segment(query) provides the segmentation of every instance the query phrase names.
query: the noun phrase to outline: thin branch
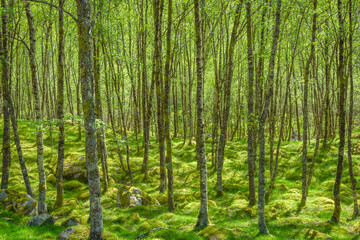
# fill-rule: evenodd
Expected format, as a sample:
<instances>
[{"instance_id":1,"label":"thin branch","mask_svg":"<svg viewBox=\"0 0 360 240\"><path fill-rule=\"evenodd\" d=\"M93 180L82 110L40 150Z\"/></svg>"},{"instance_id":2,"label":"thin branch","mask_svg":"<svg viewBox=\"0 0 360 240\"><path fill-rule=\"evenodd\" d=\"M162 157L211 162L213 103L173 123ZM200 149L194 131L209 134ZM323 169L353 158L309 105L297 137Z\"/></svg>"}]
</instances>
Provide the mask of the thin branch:
<instances>
[{"instance_id":1,"label":"thin branch","mask_svg":"<svg viewBox=\"0 0 360 240\"><path fill-rule=\"evenodd\" d=\"M26 47L29 52L30 52L30 49L26 43L23 39L19 38L6 34L0 34L0 36L6 36L19 41Z\"/></svg>"},{"instance_id":2,"label":"thin branch","mask_svg":"<svg viewBox=\"0 0 360 240\"><path fill-rule=\"evenodd\" d=\"M58 9L56 10L60 11L60 7L57 6L51 3L45 1L39 0L27 0L29 1L37 3L41 3L46 4L52 7ZM64 12L70 16L75 22L78 22L77 18L69 12L67 10L63 9L62 8L63 12Z\"/></svg>"}]
</instances>

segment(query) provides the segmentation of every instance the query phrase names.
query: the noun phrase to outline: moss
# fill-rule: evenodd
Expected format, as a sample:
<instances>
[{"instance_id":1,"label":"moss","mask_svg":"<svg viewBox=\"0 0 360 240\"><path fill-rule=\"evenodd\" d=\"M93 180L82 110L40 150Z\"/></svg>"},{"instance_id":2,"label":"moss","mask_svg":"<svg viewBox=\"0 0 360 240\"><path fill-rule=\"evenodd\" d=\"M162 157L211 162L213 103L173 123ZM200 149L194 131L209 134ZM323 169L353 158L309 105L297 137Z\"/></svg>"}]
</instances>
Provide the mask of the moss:
<instances>
[{"instance_id":1,"label":"moss","mask_svg":"<svg viewBox=\"0 0 360 240\"><path fill-rule=\"evenodd\" d=\"M285 174L285 178L288 180L292 180L292 181L296 180L300 180L302 176L300 171L299 168L290 168L292 169L287 169Z\"/></svg>"},{"instance_id":2,"label":"moss","mask_svg":"<svg viewBox=\"0 0 360 240\"><path fill-rule=\"evenodd\" d=\"M155 228L161 227L165 227L165 224L164 223L159 221L155 219L148 219L144 221L140 224L139 230L143 231L147 231L151 230Z\"/></svg>"},{"instance_id":3,"label":"moss","mask_svg":"<svg viewBox=\"0 0 360 240\"><path fill-rule=\"evenodd\" d=\"M70 215L73 210L73 208L71 207L65 206L67 207L64 207L54 210L54 212L53 212L55 216L60 216L65 217Z\"/></svg>"},{"instance_id":4,"label":"moss","mask_svg":"<svg viewBox=\"0 0 360 240\"><path fill-rule=\"evenodd\" d=\"M139 223L140 221L140 217L139 213L134 213L132 214L128 217L128 221L133 224Z\"/></svg>"},{"instance_id":5,"label":"moss","mask_svg":"<svg viewBox=\"0 0 360 240\"><path fill-rule=\"evenodd\" d=\"M113 187L110 188L109 187L104 195L104 197L109 198L116 200L118 189Z\"/></svg>"},{"instance_id":6,"label":"moss","mask_svg":"<svg viewBox=\"0 0 360 240\"><path fill-rule=\"evenodd\" d=\"M85 185L80 182L76 180L70 180L72 181L67 181L63 183L64 190L72 191L73 190L78 190L84 187Z\"/></svg>"},{"instance_id":7,"label":"moss","mask_svg":"<svg viewBox=\"0 0 360 240\"><path fill-rule=\"evenodd\" d=\"M198 235L206 238L210 240L216 240L214 239L221 240L225 240L229 238L230 232L230 231L224 228L212 225L210 225L198 233Z\"/></svg>"},{"instance_id":8,"label":"moss","mask_svg":"<svg viewBox=\"0 0 360 240\"><path fill-rule=\"evenodd\" d=\"M299 238L299 237L303 239L328 239L332 238L330 236L326 234L313 229L304 229L302 230L296 230L292 233L292 237L296 237Z\"/></svg>"},{"instance_id":9,"label":"moss","mask_svg":"<svg viewBox=\"0 0 360 240\"><path fill-rule=\"evenodd\" d=\"M226 183L223 187L225 191L234 192L240 191L238 190L242 187L241 186L240 184Z\"/></svg>"},{"instance_id":10,"label":"moss","mask_svg":"<svg viewBox=\"0 0 360 240\"><path fill-rule=\"evenodd\" d=\"M81 200L85 200L89 199L90 193L88 190L87 191L81 192L77 195L77 199Z\"/></svg>"}]
</instances>

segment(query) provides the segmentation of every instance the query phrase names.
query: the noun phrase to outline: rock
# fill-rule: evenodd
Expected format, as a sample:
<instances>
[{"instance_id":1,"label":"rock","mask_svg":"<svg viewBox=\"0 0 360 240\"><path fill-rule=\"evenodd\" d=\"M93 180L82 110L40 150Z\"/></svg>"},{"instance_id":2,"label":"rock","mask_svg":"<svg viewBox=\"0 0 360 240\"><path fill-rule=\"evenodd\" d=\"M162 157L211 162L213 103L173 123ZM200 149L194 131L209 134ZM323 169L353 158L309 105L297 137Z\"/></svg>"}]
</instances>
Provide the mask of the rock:
<instances>
[{"instance_id":1,"label":"rock","mask_svg":"<svg viewBox=\"0 0 360 240\"><path fill-rule=\"evenodd\" d=\"M69 239L71 235L75 233L76 229L77 228L68 228L62 232L58 235L58 239L61 240L65 240Z\"/></svg>"},{"instance_id":2,"label":"rock","mask_svg":"<svg viewBox=\"0 0 360 240\"><path fill-rule=\"evenodd\" d=\"M33 214L36 213L36 209L37 203L32 197L28 195L23 193L19 193L13 190L7 189L3 189L5 190L1 190L0 197L0 204L1 204L6 208L15 212L23 216L28 216Z\"/></svg>"},{"instance_id":3,"label":"rock","mask_svg":"<svg viewBox=\"0 0 360 240\"><path fill-rule=\"evenodd\" d=\"M148 175L153 177L154 176L158 176L160 173L160 167L156 166L152 167L148 172Z\"/></svg>"},{"instance_id":4,"label":"rock","mask_svg":"<svg viewBox=\"0 0 360 240\"><path fill-rule=\"evenodd\" d=\"M159 202L155 199L150 196L139 189L134 187L126 186L121 186L118 191L117 198L117 205L121 207L130 207L146 205L159 205Z\"/></svg>"},{"instance_id":5,"label":"rock","mask_svg":"<svg viewBox=\"0 0 360 240\"><path fill-rule=\"evenodd\" d=\"M65 180L76 180L83 183L87 184L88 182L87 172L86 163L85 157L83 155L75 154L71 154L71 155L67 157L64 161L63 176ZM52 171L55 176L56 174L56 167L57 165L54 161ZM57 159L53 159L56 160L57 162Z\"/></svg>"},{"instance_id":6,"label":"rock","mask_svg":"<svg viewBox=\"0 0 360 240\"><path fill-rule=\"evenodd\" d=\"M302 230L295 230L292 234L293 237L301 237L301 239L331 239L331 236L330 236L326 234L313 229L304 229Z\"/></svg>"},{"instance_id":7,"label":"rock","mask_svg":"<svg viewBox=\"0 0 360 240\"><path fill-rule=\"evenodd\" d=\"M76 226L79 225L79 221L80 223L79 219L73 218L74 217L66 219L62 224L61 222L61 226L68 227Z\"/></svg>"},{"instance_id":8,"label":"rock","mask_svg":"<svg viewBox=\"0 0 360 240\"><path fill-rule=\"evenodd\" d=\"M38 215L29 220L28 223L29 226L37 226L50 225L54 225L55 221L53 217L51 215L47 214L42 214Z\"/></svg>"}]
</instances>

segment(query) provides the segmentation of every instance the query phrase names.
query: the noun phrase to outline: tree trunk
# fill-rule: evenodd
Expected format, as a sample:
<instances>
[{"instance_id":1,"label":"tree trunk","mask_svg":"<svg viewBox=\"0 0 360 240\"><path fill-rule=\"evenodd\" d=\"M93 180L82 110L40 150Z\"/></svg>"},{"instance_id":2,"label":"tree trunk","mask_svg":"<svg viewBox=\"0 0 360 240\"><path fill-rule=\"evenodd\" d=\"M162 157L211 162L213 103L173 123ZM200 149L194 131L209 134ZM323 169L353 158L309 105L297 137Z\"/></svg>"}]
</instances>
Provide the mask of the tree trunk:
<instances>
[{"instance_id":1,"label":"tree trunk","mask_svg":"<svg viewBox=\"0 0 360 240\"><path fill-rule=\"evenodd\" d=\"M199 0L194 0L195 22L196 53L197 72L197 94L196 98L197 112L197 140L196 144L197 160L200 170L200 198L201 200L200 209L196 226L198 228L202 228L208 226L209 222L208 211L208 203L207 180L207 172L206 157L205 146L204 111L204 87L203 60L204 62L203 55L202 20L200 13L200 7Z\"/></svg>"},{"instance_id":2,"label":"tree trunk","mask_svg":"<svg viewBox=\"0 0 360 240\"><path fill-rule=\"evenodd\" d=\"M246 5L247 17L246 15L247 35L247 46L248 68L248 118L247 129L248 135L247 139L248 149L248 165L249 187L249 206L252 206L256 204L255 189L255 171L254 173L255 155L256 149L254 149L254 142L255 138L254 133L255 122L254 115L254 64L252 43L251 10L251 1L247 1Z\"/></svg>"},{"instance_id":3,"label":"tree trunk","mask_svg":"<svg viewBox=\"0 0 360 240\"><path fill-rule=\"evenodd\" d=\"M340 190L341 180L343 169L344 150L345 144L345 120L346 116L345 103L346 99L345 95L346 87L345 64L344 59L344 47L345 39L344 24L342 4L342 0L338 0L338 9L339 31L339 55L338 68L339 90L339 98L338 102L339 106L339 132L340 138L338 152L338 160L336 178L334 186L334 197L335 207L334 212L331 218L332 222L336 223L340 222L341 207L340 202Z\"/></svg>"},{"instance_id":4,"label":"tree trunk","mask_svg":"<svg viewBox=\"0 0 360 240\"><path fill-rule=\"evenodd\" d=\"M39 193L38 210L39 214L47 213L46 196L46 178L44 166L43 140L42 123L41 103L39 94L38 85L37 70L36 55L36 34L34 26L34 22L30 6L30 4L27 0L25 3L25 7L28 23L30 43L30 47L29 56L31 70L32 82L33 93L35 100L35 107L37 126L37 138L36 142L37 148L37 162L39 178Z\"/></svg>"},{"instance_id":5,"label":"tree trunk","mask_svg":"<svg viewBox=\"0 0 360 240\"><path fill-rule=\"evenodd\" d=\"M58 58L58 81L57 94L58 92L57 101L57 114L59 129L58 153L56 177L57 194L55 206L59 208L63 206L64 195L63 182L63 176L64 154L65 145L64 112L64 28L63 11L62 7L64 3L64 0L59 0L60 9L59 14L59 40L58 51L59 49Z\"/></svg>"},{"instance_id":6,"label":"tree trunk","mask_svg":"<svg viewBox=\"0 0 360 240\"><path fill-rule=\"evenodd\" d=\"M79 66L81 70L81 84L83 109L85 122L85 134L86 132L85 146L86 162L88 173L88 180L90 196L90 220L91 226L89 239L102 239L103 229L103 219L101 201L101 191L97 161L96 150L96 132L95 115L94 98L91 86L94 77L93 68L93 47L91 43L92 36L91 35L92 28L91 17L91 5L89 0L77 0L78 20L79 42Z\"/></svg>"}]
</instances>

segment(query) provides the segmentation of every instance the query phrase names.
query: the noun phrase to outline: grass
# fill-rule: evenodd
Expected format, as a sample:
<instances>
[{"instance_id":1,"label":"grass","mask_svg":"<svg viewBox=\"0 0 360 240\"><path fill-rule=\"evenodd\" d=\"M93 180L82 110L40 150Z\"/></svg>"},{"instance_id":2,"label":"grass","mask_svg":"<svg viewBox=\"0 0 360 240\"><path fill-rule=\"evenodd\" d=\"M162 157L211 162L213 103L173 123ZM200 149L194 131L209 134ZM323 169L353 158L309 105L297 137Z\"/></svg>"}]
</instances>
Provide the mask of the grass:
<instances>
[{"instance_id":1,"label":"grass","mask_svg":"<svg viewBox=\"0 0 360 240\"><path fill-rule=\"evenodd\" d=\"M142 179L141 169L142 161L142 137L138 138L140 149L138 153L135 137L130 134L129 141L131 154L130 158L135 186L141 189L160 202L161 206L142 206L130 208L121 208L116 206L117 189L123 184L129 183L127 176L122 172L116 150L115 142L109 133L107 140L109 155L108 163L111 179L108 191L102 195L105 235L106 239L130 239L157 227L165 228L151 234L148 238L173 239L319 239L329 237L336 239L358 239L360 227L357 220L351 220L352 211L351 185L347 169L349 164L344 160L343 184L341 192L342 208L341 223L337 225L327 223L333 211L332 190L336 172L338 139L329 142L330 146L326 149L320 148L306 207L299 213L296 212L301 196L301 142L283 142L280 151L278 178L268 204L265 209L270 236L259 236L257 224L257 207L248 207L247 153L246 141L228 143L225 150L225 161L223 173L224 195L216 198L216 173L211 168L211 160L208 161L208 177L209 215L211 226L201 231L194 230L199 208L199 174L196 168L196 153L194 144L182 146L183 139L179 137L173 138L173 156L176 211L169 214L166 205L166 194L158 193L159 177L156 168L144 183ZM13 213L0 208L0 239L56 239L59 233L65 229L61 224L71 216L80 220L81 224L76 235L76 239L86 239L89 229L87 222L89 212L88 187L79 181L72 180L64 182L65 196L64 208L53 209L56 197L56 189L53 169L57 156L57 146L58 130L53 128L53 140L49 135L49 128L44 131L44 157L48 181L47 202L52 215L57 219L54 227L27 227L28 217L22 218ZM31 121L19 120L19 130L25 159L35 197L38 198L35 135L35 124ZM77 138L77 126L67 122L66 127L66 141L65 158L84 155L84 138L80 142ZM12 163L10 171L10 188L25 192L20 167L17 160L16 149L12 144ZM158 166L159 153L156 141L152 136L149 163L149 169ZM355 177L360 175L360 155L353 155ZM211 157L211 143L210 138L205 149ZM316 142L311 140L309 156L311 156ZM360 138L353 138L353 145L359 145ZM269 171L267 162L266 178L269 182ZM101 163L99 166L101 176Z\"/></svg>"}]
</instances>

